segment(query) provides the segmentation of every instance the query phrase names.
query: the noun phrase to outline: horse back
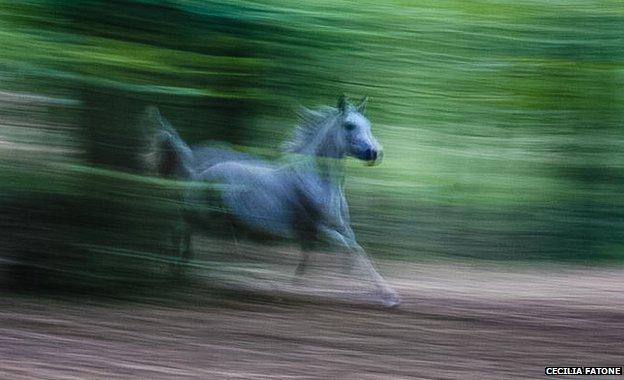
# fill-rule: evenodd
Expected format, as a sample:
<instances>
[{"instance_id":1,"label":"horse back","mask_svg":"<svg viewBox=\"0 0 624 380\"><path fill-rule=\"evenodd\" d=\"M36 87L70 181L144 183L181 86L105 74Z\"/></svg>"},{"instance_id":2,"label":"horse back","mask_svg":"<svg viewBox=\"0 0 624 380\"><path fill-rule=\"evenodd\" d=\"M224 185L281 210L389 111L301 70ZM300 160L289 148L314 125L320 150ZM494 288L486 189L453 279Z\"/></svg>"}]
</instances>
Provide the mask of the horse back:
<instances>
[{"instance_id":1,"label":"horse back","mask_svg":"<svg viewBox=\"0 0 624 380\"><path fill-rule=\"evenodd\" d=\"M195 146L191 148L195 159L196 172L200 173L218 164L226 162L243 162L251 164L266 166L267 164L258 158L248 154L231 149L228 145L223 145L207 146Z\"/></svg>"}]
</instances>

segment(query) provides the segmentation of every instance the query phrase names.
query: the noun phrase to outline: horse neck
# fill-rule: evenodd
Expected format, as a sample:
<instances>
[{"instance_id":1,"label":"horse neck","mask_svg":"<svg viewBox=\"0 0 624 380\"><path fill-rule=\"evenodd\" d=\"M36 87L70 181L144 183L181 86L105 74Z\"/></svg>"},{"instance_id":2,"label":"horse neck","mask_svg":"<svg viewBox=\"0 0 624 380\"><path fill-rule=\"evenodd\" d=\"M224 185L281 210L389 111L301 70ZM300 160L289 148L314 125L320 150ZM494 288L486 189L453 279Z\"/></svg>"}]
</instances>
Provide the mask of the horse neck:
<instances>
[{"instance_id":1,"label":"horse neck","mask_svg":"<svg viewBox=\"0 0 624 380\"><path fill-rule=\"evenodd\" d=\"M333 117L315 131L319 132L309 140L307 144L303 145L297 152L302 159L297 166L301 170L309 175L311 173L316 176L322 186L333 195L342 193L345 169L344 164L345 153L337 142L337 137L331 132L336 130L335 125L336 121Z\"/></svg>"},{"instance_id":2,"label":"horse neck","mask_svg":"<svg viewBox=\"0 0 624 380\"><path fill-rule=\"evenodd\" d=\"M342 186L344 182L345 171L344 158L335 158L316 156L315 157L314 163L316 171L323 182L327 184L330 188L342 190Z\"/></svg>"},{"instance_id":3,"label":"horse neck","mask_svg":"<svg viewBox=\"0 0 624 380\"><path fill-rule=\"evenodd\" d=\"M342 189L342 185L344 180L344 174L345 170L344 163L345 154L337 147L335 137L330 134L325 134L322 136L317 136L306 148L302 153L303 159L303 166L304 170L314 173L324 185L329 187L331 190Z\"/></svg>"}]
</instances>

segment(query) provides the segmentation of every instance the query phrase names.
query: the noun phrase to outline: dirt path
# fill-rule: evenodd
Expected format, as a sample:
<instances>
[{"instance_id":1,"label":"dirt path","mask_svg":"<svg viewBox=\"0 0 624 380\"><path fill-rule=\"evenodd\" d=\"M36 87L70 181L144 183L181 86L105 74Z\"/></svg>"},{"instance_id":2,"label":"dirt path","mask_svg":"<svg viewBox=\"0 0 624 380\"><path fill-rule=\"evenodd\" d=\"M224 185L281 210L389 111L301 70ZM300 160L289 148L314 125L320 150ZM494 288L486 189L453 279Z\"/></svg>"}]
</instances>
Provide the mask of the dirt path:
<instances>
[{"instance_id":1,"label":"dirt path","mask_svg":"<svg viewBox=\"0 0 624 380\"><path fill-rule=\"evenodd\" d=\"M308 295L310 302L290 299L287 295L244 297L244 302L232 296L221 299L211 298L209 289L197 289L193 302L150 304L76 300L67 301L6 296L0 301L0 379L110 379L115 378L164 379L186 378L209 379L302 379L315 378L338 379L440 378L466 379L542 378L545 365L623 365L624 358L624 270L618 269L556 268L503 270L499 267L450 264L393 264L380 266L403 296L404 304L398 309L388 311L369 306L335 301L331 297Z\"/></svg>"}]
</instances>

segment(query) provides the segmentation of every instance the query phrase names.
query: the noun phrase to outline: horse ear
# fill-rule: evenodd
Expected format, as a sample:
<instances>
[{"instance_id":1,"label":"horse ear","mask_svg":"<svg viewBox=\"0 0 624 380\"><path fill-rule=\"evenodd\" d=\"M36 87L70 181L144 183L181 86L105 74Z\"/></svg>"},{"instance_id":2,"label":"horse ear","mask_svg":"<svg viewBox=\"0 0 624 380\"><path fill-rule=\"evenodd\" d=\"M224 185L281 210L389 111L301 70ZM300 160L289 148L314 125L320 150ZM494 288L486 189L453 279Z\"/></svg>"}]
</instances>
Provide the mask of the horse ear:
<instances>
[{"instance_id":1,"label":"horse ear","mask_svg":"<svg viewBox=\"0 0 624 380\"><path fill-rule=\"evenodd\" d=\"M342 94L338 99L337 107L340 112L345 112L347 108L347 99L346 95Z\"/></svg>"},{"instance_id":2,"label":"horse ear","mask_svg":"<svg viewBox=\"0 0 624 380\"><path fill-rule=\"evenodd\" d=\"M368 95L367 97L366 95L360 102L358 106L356 107L358 112L362 114L365 112L367 103L368 103L369 99Z\"/></svg>"}]
</instances>

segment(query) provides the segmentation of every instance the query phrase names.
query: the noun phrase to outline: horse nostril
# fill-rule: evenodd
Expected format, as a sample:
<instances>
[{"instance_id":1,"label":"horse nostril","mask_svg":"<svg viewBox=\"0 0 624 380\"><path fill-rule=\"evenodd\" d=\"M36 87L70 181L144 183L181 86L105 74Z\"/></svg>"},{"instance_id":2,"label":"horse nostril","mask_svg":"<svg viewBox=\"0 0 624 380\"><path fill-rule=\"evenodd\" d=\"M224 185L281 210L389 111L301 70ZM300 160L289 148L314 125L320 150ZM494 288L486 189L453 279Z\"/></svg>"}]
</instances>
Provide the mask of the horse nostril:
<instances>
[{"instance_id":1,"label":"horse nostril","mask_svg":"<svg viewBox=\"0 0 624 380\"><path fill-rule=\"evenodd\" d=\"M375 161L377 159L378 155L378 154L377 150L372 149L371 151L371 155L370 160Z\"/></svg>"}]
</instances>

